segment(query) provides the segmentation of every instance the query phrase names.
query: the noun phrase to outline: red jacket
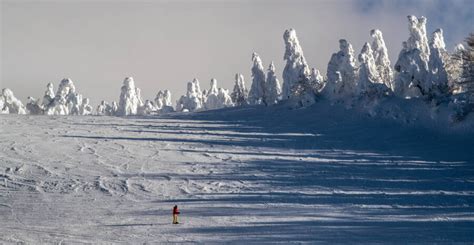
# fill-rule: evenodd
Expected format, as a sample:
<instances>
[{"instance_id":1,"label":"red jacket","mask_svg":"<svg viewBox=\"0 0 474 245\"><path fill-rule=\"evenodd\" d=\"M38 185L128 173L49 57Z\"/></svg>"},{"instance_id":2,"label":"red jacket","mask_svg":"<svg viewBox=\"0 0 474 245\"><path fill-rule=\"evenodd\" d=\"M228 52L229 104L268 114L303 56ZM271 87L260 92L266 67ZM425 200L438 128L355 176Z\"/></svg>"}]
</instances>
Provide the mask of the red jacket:
<instances>
[{"instance_id":1,"label":"red jacket","mask_svg":"<svg viewBox=\"0 0 474 245\"><path fill-rule=\"evenodd\" d=\"M177 207L174 207L173 210L173 215L174 215L177 214L175 215L179 214L180 214L180 213Z\"/></svg>"}]
</instances>

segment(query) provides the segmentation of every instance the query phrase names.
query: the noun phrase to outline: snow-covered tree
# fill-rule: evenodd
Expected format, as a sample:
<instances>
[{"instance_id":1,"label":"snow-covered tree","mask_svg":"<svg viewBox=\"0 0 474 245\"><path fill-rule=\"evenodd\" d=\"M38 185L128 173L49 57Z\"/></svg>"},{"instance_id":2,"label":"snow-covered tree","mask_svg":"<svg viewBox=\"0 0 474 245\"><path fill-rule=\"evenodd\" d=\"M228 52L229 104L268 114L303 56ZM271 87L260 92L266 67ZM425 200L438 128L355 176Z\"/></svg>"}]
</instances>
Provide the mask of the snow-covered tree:
<instances>
[{"instance_id":1,"label":"snow-covered tree","mask_svg":"<svg viewBox=\"0 0 474 245\"><path fill-rule=\"evenodd\" d=\"M248 103L248 91L245 85L244 76L241 74L236 74L235 77L235 82L233 90L231 96L233 103L237 106L247 105Z\"/></svg>"},{"instance_id":2,"label":"snow-covered tree","mask_svg":"<svg viewBox=\"0 0 474 245\"><path fill-rule=\"evenodd\" d=\"M64 78L66 79L62 79L58 87L58 89L54 96L53 86L52 82L47 84L47 89L43 98L42 105L45 114L50 115L80 115L80 110L82 102L83 102L82 95L76 92L76 88L72 80L68 78Z\"/></svg>"},{"instance_id":3,"label":"snow-covered tree","mask_svg":"<svg viewBox=\"0 0 474 245\"><path fill-rule=\"evenodd\" d=\"M5 107L5 99L2 94L1 96L0 94L0 114L7 114L9 113L8 108L9 107Z\"/></svg>"},{"instance_id":4,"label":"snow-covered tree","mask_svg":"<svg viewBox=\"0 0 474 245\"><path fill-rule=\"evenodd\" d=\"M132 77L127 77L124 81L121 89L121 93L118 108L117 115L121 116L136 115L140 106L144 106L142 100L140 96L140 90L135 87L134 81Z\"/></svg>"},{"instance_id":5,"label":"snow-covered tree","mask_svg":"<svg viewBox=\"0 0 474 245\"><path fill-rule=\"evenodd\" d=\"M369 43L365 43L358 57L358 61L360 62L358 84L357 82L358 93L362 96L372 98L376 98L388 93L389 89L384 82L378 72L377 66L374 59L372 49Z\"/></svg>"},{"instance_id":6,"label":"snow-covered tree","mask_svg":"<svg viewBox=\"0 0 474 245\"><path fill-rule=\"evenodd\" d=\"M27 112L28 110L29 114L36 115L40 115L44 113L44 109L43 108L37 99L36 99L32 97L28 97L28 101L26 106Z\"/></svg>"},{"instance_id":7,"label":"snow-covered tree","mask_svg":"<svg viewBox=\"0 0 474 245\"><path fill-rule=\"evenodd\" d=\"M458 94L464 92L463 87L459 85L460 80L463 70L463 63L464 63L462 58L465 51L464 45L463 44L460 44L456 45L452 54L449 58L448 65L447 63L446 68L448 75L448 85L452 94Z\"/></svg>"},{"instance_id":8,"label":"snow-covered tree","mask_svg":"<svg viewBox=\"0 0 474 245\"><path fill-rule=\"evenodd\" d=\"M161 91L161 89L157 94L155 98L155 104L156 108L159 112L166 113L174 111L171 100L171 92L168 90Z\"/></svg>"},{"instance_id":9,"label":"snow-covered tree","mask_svg":"<svg viewBox=\"0 0 474 245\"><path fill-rule=\"evenodd\" d=\"M252 56L253 65L251 70L252 74L252 83L251 88L249 94L249 103L252 104L260 104L264 102L265 98L265 79L266 81L265 75L264 68L261 60L258 54L254 52Z\"/></svg>"},{"instance_id":10,"label":"snow-covered tree","mask_svg":"<svg viewBox=\"0 0 474 245\"><path fill-rule=\"evenodd\" d=\"M92 115L93 107L89 104L90 102L89 98L83 98L82 101L82 103L80 107L80 115Z\"/></svg>"},{"instance_id":11,"label":"snow-covered tree","mask_svg":"<svg viewBox=\"0 0 474 245\"><path fill-rule=\"evenodd\" d=\"M228 107L233 105L232 100L230 96L228 91L222 88L218 88L217 85L217 80L215 79L211 79L211 85L210 89L207 94L207 97L205 103L205 109L207 110L220 109L218 108Z\"/></svg>"},{"instance_id":12,"label":"snow-covered tree","mask_svg":"<svg viewBox=\"0 0 474 245\"><path fill-rule=\"evenodd\" d=\"M302 48L297 37L295 29L290 29L285 31L283 37L285 44L285 49L284 60L286 61L286 65L283 71L283 80L282 99L285 100L291 97L291 93L293 89L294 84L309 80L310 73L310 69L305 59Z\"/></svg>"},{"instance_id":13,"label":"snow-covered tree","mask_svg":"<svg viewBox=\"0 0 474 245\"><path fill-rule=\"evenodd\" d=\"M265 91L265 104L268 105L272 105L277 103L281 98L281 86L279 81L275 73L275 66L273 62L271 62L268 69L267 74L267 79L265 83L266 90Z\"/></svg>"},{"instance_id":14,"label":"snow-covered tree","mask_svg":"<svg viewBox=\"0 0 474 245\"><path fill-rule=\"evenodd\" d=\"M199 110L203 108L203 102L202 93L200 90L199 85L199 81L195 78L192 82L188 82L186 95L181 96L179 100L177 101L176 110L179 111L194 111Z\"/></svg>"},{"instance_id":15,"label":"snow-covered tree","mask_svg":"<svg viewBox=\"0 0 474 245\"><path fill-rule=\"evenodd\" d=\"M403 97L417 97L425 94L432 87L428 77L429 73L429 68L428 64L430 55L430 51L426 34L426 18L424 17L418 18L414 16L408 16L409 28L410 35L407 41L403 43L403 48L400 52L395 67L397 74L393 84L393 88L396 95Z\"/></svg>"},{"instance_id":16,"label":"snow-covered tree","mask_svg":"<svg viewBox=\"0 0 474 245\"><path fill-rule=\"evenodd\" d=\"M234 106L234 104L230 95L230 94L229 90L223 88L219 88L218 92L218 96L219 102L222 108L223 107L230 107Z\"/></svg>"},{"instance_id":17,"label":"snow-covered tree","mask_svg":"<svg viewBox=\"0 0 474 245\"><path fill-rule=\"evenodd\" d=\"M147 99L144 103L144 105L138 108L138 110L137 114L142 115L150 115L156 112L156 107L152 101L148 100Z\"/></svg>"},{"instance_id":18,"label":"snow-covered tree","mask_svg":"<svg viewBox=\"0 0 474 245\"><path fill-rule=\"evenodd\" d=\"M370 33L374 39L371 46L376 68L379 76L378 82L384 83L387 87L393 90L393 73L388 55L388 52L384 41L383 36L381 31L377 29L373 29Z\"/></svg>"},{"instance_id":19,"label":"snow-covered tree","mask_svg":"<svg viewBox=\"0 0 474 245\"><path fill-rule=\"evenodd\" d=\"M354 51L351 44L344 39L339 40L339 45L340 51L332 55L327 68L327 82L325 92L330 98L338 99L346 97L349 98L353 97L357 91L356 89L358 76L358 71L355 60L354 55Z\"/></svg>"},{"instance_id":20,"label":"snow-covered tree","mask_svg":"<svg viewBox=\"0 0 474 245\"><path fill-rule=\"evenodd\" d=\"M47 85L47 89L45 92L42 103L42 107L46 110L50 107L53 102L55 97L54 88L53 84L52 83L48 83Z\"/></svg>"},{"instance_id":21,"label":"snow-covered tree","mask_svg":"<svg viewBox=\"0 0 474 245\"><path fill-rule=\"evenodd\" d=\"M25 114L27 113L26 108L20 100L15 97L13 92L9 89L8 88L4 88L0 97L3 97L2 102L1 100L0 105L3 104L2 108L0 108L1 113L4 114Z\"/></svg>"},{"instance_id":22,"label":"snow-covered tree","mask_svg":"<svg viewBox=\"0 0 474 245\"><path fill-rule=\"evenodd\" d=\"M429 68L430 72L430 76L428 77L431 81L431 86L428 92L430 97L440 97L447 96L449 92L448 79L448 74L446 70L447 63L449 62L450 56L446 50L445 45L442 29L438 29L433 33L429 44L430 48Z\"/></svg>"},{"instance_id":23,"label":"snow-covered tree","mask_svg":"<svg viewBox=\"0 0 474 245\"><path fill-rule=\"evenodd\" d=\"M107 115L111 116L108 113L108 108L111 106L104 100L102 100L99 105L98 105L96 110L96 114L99 115L103 116Z\"/></svg>"}]
</instances>

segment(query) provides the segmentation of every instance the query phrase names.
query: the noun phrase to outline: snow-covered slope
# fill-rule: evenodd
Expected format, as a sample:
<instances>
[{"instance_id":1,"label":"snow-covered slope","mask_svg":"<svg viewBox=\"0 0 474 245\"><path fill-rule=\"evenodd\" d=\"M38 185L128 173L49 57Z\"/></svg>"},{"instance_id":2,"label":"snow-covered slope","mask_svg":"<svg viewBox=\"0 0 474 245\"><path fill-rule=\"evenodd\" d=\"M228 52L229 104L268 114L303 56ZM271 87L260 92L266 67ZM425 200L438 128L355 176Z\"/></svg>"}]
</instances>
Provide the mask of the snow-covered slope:
<instances>
[{"instance_id":1,"label":"snow-covered slope","mask_svg":"<svg viewBox=\"0 0 474 245\"><path fill-rule=\"evenodd\" d=\"M474 242L474 131L459 127L450 131L399 124L392 120L376 119L320 100L310 108L289 111L282 105L266 108L262 106L233 108L196 113L174 113L152 118L129 118L85 116L75 117L1 115L0 123L0 243L6 243L146 243L180 242L253 243L374 243L429 243ZM179 204L181 224L171 225L171 208Z\"/></svg>"}]
</instances>

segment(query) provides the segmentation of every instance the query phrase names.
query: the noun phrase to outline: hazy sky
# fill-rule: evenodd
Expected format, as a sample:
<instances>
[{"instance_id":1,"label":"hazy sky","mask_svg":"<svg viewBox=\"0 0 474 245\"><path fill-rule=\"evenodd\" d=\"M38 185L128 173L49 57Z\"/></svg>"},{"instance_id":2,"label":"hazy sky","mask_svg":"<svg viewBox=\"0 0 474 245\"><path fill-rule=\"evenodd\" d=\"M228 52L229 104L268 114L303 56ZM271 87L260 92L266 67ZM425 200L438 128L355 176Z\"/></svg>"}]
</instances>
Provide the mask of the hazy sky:
<instances>
[{"instance_id":1,"label":"hazy sky","mask_svg":"<svg viewBox=\"0 0 474 245\"><path fill-rule=\"evenodd\" d=\"M10 87L21 100L25 101L27 96L42 97L48 82L53 82L56 88L61 78L70 77L74 82L78 92L91 99L94 105L101 100L118 100L123 79L127 76L133 76L137 87L141 88L144 99L153 99L159 90L168 89L172 91L174 101L185 92L186 83L196 77L201 81L201 88L209 88L210 78L216 78L220 87L232 89L235 73L243 73L249 88L250 84L251 53L255 51L259 53L266 67L273 59L280 79L284 64L283 60L284 48L282 36L285 29L292 28L296 30L309 66L318 68L325 74L327 63L332 53L338 50L338 40L343 37L353 44L357 56L364 42L371 41L369 31L374 28L382 29L389 51L390 59L395 62L403 41L408 38L406 15L428 16L428 33L433 32L437 28L443 28L449 51L474 29L474 0L336 0L316 1L292 0L190 1L118 1L66 0L46 1L0 0L1 24L1 54L0 87Z\"/></svg>"}]
</instances>

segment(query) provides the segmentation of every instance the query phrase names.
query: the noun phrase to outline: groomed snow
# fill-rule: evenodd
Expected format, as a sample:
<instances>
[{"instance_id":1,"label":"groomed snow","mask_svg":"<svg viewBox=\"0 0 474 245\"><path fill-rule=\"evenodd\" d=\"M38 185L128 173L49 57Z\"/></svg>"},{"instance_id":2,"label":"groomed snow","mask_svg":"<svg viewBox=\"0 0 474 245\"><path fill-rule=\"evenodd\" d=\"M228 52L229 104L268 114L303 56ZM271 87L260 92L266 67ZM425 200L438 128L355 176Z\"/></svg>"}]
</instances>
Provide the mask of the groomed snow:
<instances>
[{"instance_id":1,"label":"groomed snow","mask_svg":"<svg viewBox=\"0 0 474 245\"><path fill-rule=\"evenodd\" d=\"M474 239L474 132L461 127L444 130L423 128L418 124L402 125L390 120L376 119L321 100L310 108L289 110L279 105L272 107L242 107L195 113L174 113L156 117L36 116L2 115L0 122L0 243L102 243L127 243L131 244L179 242L224 243L449 243L472 243ZM179 204L181 225L171 225L171 208Z\"/></svg>"}]
</instances>

